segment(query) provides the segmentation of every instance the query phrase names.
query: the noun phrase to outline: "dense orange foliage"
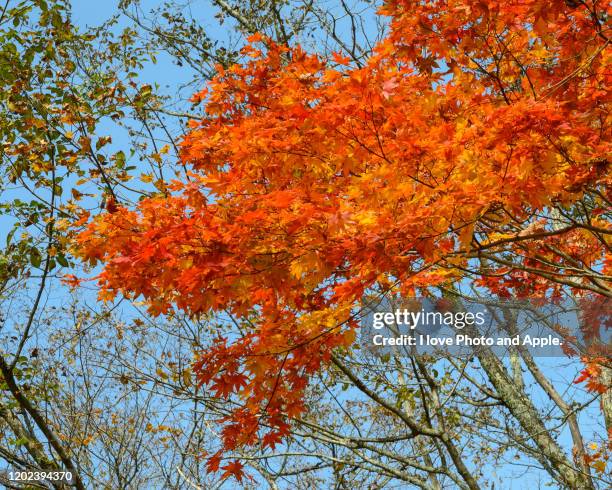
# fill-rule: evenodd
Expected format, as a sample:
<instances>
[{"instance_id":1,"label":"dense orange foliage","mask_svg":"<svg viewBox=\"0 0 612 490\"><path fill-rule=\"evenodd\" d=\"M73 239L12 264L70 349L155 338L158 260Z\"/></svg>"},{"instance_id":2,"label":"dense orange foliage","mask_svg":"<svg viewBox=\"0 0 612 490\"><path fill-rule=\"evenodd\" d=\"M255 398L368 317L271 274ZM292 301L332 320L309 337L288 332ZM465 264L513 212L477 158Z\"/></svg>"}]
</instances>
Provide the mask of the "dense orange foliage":
<instances>
[{"instance_id":1,"label":"dense orange foliage","mask_svg":"<svg viewBox=\"0 0 612 490\"><path fill-rule=\"evenodd\" d=\"M80 253L92 262L105 264L100 279L103 298L144 296L156 315L177 307L195 315L212 310L243 317L251 313L251 325L242 339L220 339L212 350L201 353L196 365L199 380L223 397L238 393L243 403L226 422L223 434L226 449L260 440L272 448L288 430L287 419L303 412L303 392L310 376L328 362L333 349L352 343L356 324L351 315L365 290L395 288L406 293L467 278L499 295L554 293L562 286L610 295L609 282L575 274L575 264L610 275L612 260L601 232L609 238L610 224L600 217L610 202L608 88L610 80L609 33L604 29L605 3L582 2L529 0L435 0L428 2L389 0L381 13L391 17L391 30L363 67L352 66L339 54L328 62L297 47L289 48L255 37L245 51L251 61L223 71L196 98L206 105L206 118L194 122L182 145L183 160L193 168L189 183L171 183L172 196L143 200L135 210L120 207L111 214L98 215L79 239ZM551 207L571 211L590 189L589 218L557 226Z\"/></svg>"}]
</instances>

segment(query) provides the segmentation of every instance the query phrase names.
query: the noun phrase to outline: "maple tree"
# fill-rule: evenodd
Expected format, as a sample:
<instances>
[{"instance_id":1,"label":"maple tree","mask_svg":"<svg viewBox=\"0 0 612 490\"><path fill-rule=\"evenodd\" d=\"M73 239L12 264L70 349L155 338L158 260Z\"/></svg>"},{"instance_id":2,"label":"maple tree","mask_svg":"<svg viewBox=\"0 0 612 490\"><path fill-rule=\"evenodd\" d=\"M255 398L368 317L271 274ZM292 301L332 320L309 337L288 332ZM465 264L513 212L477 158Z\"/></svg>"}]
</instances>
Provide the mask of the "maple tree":
<instances>
[{"instance_id":1,"label":"maple tree","mask_svg":"<svg viewBox=\"0 0 612 490\"><path fill-rule=\"evenodd\" d=\"M609 111L609 7L596 2L452 0L417 3L397 0L386 2L380 13L390 18L390 31L362 67L337 54L331 60L255 35L243 52L251 61L219 70L209 86L194 97L206 110L202 120L190 120L190 130L181 143L182 162L191 166L187 181L166 182L169 193L142 200L132 209L120 205L95 218L78 238L78 254L92 264L105 264L99 278L102 299L145 297L151 313L158 315L178 309L196 317L212 310L248 320L248 330L238 338L219 338L211 349L200 353L194 366L199 381L222 398L237 394L242 403L225 420L223 435L226 451L260 442L273 449L289 432L289 421L305 412L304 391L312 375L334 361L334 351L351 346L357 326L356 312L363 294L373 290L409 295L466 281L501 297L561 296L566 293L611 297ZM606 358L595 357L583 375L592 389L602 391L602 409L612 408L603 372L610 369ZM209 459L209 468L242 477L239 461L221 467L221 452ZM560 464L561 480L576 489L585 483L583 475ZM553 459L558 458L554 444L538 439L539 448ZM465 474L466 485L475 489L475 483Z\"/></svg>"},{"instance_id":2,"label":"maple tree","mask_svg":"<svg viewBox=\"0 0 612 490\"><path fill-rule=\"evenodd\" d=\"M177 317L172 325L131 322L130 313L100 304L92 311L86 290L71 293L59 280L79 264L67 252L71 232L66 223L78 217L84 208L112 212L117 199L124 204L145 194L163 191L162 180L176 149L172 140L182 132L181 118L188 117L189 102L179 94L179 87L196 73L198 85L214 71L213 61L226 65L239 54L223 36L237 30L274 32L289 25L289 8L276 17L274 1L266 11L255 3L246 9L237 2L221 2L227 6L238 4L240 17L248 23L239 29L230 25L236 10L225 10L225 26L213 31L214 41L183 4L165 1L151 17L144 15L137 0L99 6L112 18L96 18L97 26L84 26L82 22L90 4L65 0L5 0L0 6L0 237L0 438L0 483L14 488L7 471L73 469L72 487L180 486L192 478L207 487L217 486L219 475L206 475L199 451L219 447L206 428L225 410L223 402L208 403L191 379L191 345L205 345L198 332L209 322ZM161 52L161 66L173 65L182 78L173 80L171 111L159 85L140 83ZM188 425L182 417L184 408L199 407ZM292 32L303 30L306 19L291 23ZM179 458L183 462L178 472L167 472ZM130 180L141 172L141 183Z\"/></svg>"}]
</instances>

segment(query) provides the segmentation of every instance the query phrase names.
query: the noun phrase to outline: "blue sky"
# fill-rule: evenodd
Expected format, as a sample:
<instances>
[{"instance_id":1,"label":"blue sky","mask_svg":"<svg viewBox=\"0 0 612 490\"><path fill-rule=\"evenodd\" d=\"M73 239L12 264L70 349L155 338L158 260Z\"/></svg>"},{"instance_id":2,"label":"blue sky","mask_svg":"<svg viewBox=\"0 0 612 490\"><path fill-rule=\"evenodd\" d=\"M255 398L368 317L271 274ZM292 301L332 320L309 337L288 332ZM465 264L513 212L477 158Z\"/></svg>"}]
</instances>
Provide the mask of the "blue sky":
<instances>
[{"instance_id":1,"label":"blue sky","mask_svg":"<svg viewBox=\"0 0 612 490\"><path fill-rule=\"evenodd\" d=\"M163 92L170 94L176 93L180 84L189 80L192 74L187 71L172 64L167 57L160 55L157 63L147 65L140 75L140 80L144 83L158 84L163 88ZM76 25L83 27L97 25L107 19L116 12L118 0L76 0L72 1L73 21ZM571 381L575 376L580 363L563 358L551 358L542 360L542 367L560 387L570 385L572 390L580 389L572 385ZM535 483L531 480L519 477L511 477L516 469L506 471L505 467L496 469L490 468L491 472L497 472L501 481L503 489L519 489L528 488ZM587 441L594 430L598 432L599 428L594 419L589 419L587 410L582 418L581 422ZM209 22L211 36L216 36L220 39L226 39L226 28L220 29L215 22ZM125 146L126 138L120 131L111 134L117 146ZM156 0L146 0L141 3L145 9L159 5L160 1ZM202 10L201 15L204 22L214 15L214 11L206 11ZM565 431L562 439L566 443L570 441L568 431ZM340 395L346 399L351 397L350 391ZM125 19L120 22L120 27L125 25ZM201 2L202 8L207 4ZM547 481L547 475L542 480ZM60 296L57 300L62 301ZM542 399L539 404L546 400Z\"/></svg>"},{"instance_id":2,"label":"blue sky","mask_svg":"<svg viewBox=\"0 0 612 490\"><path fill-rule=\"evenodd\" d=\"M157 83L162 87L166 86L169 94L182 82L190 78L191 74L185 75L185 70L177 67L171 63L163 56L159 56L157 64L148 66L141 74L142 81L148 83ZM115 12L118 0L100 0L96 2L88 0L73 0L73 21L79 26L94 25L106 19ZM565 358L540 359L540 366L558 387L570 387L570 390L578 393L583 390L572 383L580 366L578 361ZM503 489L522 489L531 487L538 484L531 479L533 475L526 477L519 476L516 466L512 468L489 468L492 474L496 473ZM585 411L580 421L586 440L600 430L599 423L588 415L590 411ZM227 39L227 25L221 30L215 22L208 22L209 33L212 37L216 36L221 39ZM160 4L158 0L146 0L141 3L145 9ZM572 445L569 431L565 430L561 439L564 444ZM207 11L203 10L200 15L204 22L214 15L214 11ZM545 397L540 400L535 400L539 407L547 403ZM350 399L351 395L350 391L339 395L343 398ZM549 481L548 475L542 473L542 482ZM206 2L198 3L202 9L208 8ZM526 383L533 380L526 374ZM583 398L578 394L578 399Z\"/></svg>"}]
</instances>

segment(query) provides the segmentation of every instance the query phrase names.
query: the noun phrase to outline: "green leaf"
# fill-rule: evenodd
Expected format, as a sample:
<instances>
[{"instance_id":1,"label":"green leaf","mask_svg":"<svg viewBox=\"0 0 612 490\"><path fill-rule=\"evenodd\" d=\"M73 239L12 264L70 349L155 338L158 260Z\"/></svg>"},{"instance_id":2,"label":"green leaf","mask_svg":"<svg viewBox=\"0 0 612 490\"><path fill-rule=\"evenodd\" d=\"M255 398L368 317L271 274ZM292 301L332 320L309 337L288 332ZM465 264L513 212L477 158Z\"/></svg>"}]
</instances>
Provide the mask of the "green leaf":
<instances>
[{"instance_id":1,"label":"green leaf","mask_svg":"<svg viewBox=\"0 0 612 490\"><path fill-rule=\"evenodd\" d=\"M40 267L42 259L42 257L38 249L34 248L33 247L30 251L30 263L35 267Z\"/></svg>"},{"instance_id":2,"label":"green leaf","mask_svg":"<svg viewBox=\"0 0 612 490\"><path fill-rule=\"evenodd\" d=\"M66 259L64 255L58 255L55 257L58 263L63 267L69 267L69 263L67 259Z\"/></svg>"}]
</instances>

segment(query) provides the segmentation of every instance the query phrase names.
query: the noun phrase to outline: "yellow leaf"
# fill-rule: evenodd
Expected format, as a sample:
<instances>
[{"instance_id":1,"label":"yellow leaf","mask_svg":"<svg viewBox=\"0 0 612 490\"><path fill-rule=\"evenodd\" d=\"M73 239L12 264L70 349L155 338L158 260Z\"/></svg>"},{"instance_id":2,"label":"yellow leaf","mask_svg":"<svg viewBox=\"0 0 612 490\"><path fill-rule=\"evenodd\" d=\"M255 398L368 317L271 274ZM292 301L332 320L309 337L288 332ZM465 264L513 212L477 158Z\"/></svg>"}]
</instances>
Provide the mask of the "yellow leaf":
<instances>
[{"instance_id":1,"label":"yellow leaf","mask_svg":"<svg viewBox=\"0 0 612 490\"><path fill-rule=\"evenodd\" d=\"M160 367L161 368L157 368L156 372L157 376L159 376L162 380L166 380L168 377L168 375L164 372L162 368Z\"/></svg>"},{"instance_id":2,"label":"yellow leaf","mask_svg":"<svg viewBox=\"0 0 612 490\"><path fill-rule=\"evenodd\" d=\"M365 226L369 226L375 224L377 221L377 217L375 211L367 211L361 212L356 214L355 219L360 225Z\"/></svg>"},{"instance_id":3,"label":"yellow leaf","mask_svg":"<svg viewBox=\"0 0 612 490\"><path fill-rule=\"evenodd\" d=\"M192 382L192 377L191 370L189 369L185 369L182 373L182 377L184 385L187 387L191 386Z\"/></svg>"},{"instance_id":4,"label":"yellow leaf","mask_svg":"<svg viewBox=\"0 0 612 490\"><path fill-rule=\"evenodd\" d=\"M596 460L592 465L593 468L600 473L604 474L606 467L606 462L602 460Z\"/></svg>"}]
</instances>

